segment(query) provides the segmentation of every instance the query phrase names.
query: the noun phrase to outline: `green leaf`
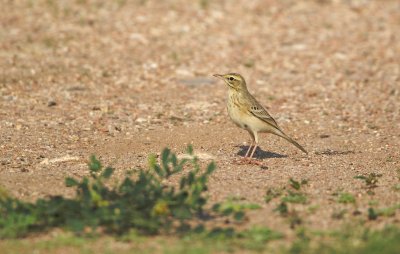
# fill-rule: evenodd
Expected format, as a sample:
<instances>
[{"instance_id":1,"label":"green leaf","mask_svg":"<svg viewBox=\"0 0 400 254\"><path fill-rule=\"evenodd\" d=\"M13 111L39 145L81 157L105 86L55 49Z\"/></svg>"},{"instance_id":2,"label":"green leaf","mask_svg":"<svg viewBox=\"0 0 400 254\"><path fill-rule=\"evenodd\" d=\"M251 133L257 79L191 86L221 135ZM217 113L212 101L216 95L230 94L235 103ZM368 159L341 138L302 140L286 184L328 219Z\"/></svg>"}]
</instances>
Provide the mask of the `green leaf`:
<instances>
[{"instance_id":1,"label":"green leaf","mask_svg":"<svg viewBox=\"0 0 400 254\"><path fill-rule=\"evenodd\" d=\"M193 148L191 144L190 143L187 147L187 152L189 155L193 155Z\"/></svg>"},{"instance_id":2,"label":"green leaf","mask_svg":"<svg viewBox=\"0 0 400 254\"><path fill-rule=\"evenodd\" d=\"M170 159L171 162L174 167L174 169L177 165L177 158L175 154L171 154Z\"/></svg>"},{"instance_id":3,"label":"green leaf","mask_svg":"<svg viewBox=\"0 0 400 254\"><path fill-rule=\"evenodd\" d=\"M217 203L212 206L212 210L215 212L218 212L220 210L221 204L219 203Z\"/></svg>"},{"instance_id":4,"label":"green leaf","mask_svg":"<svg viewBox=\"0 0 400 254\"><path fill-rule=\"evenodd\" d=\"M99 160L97 160L97 159L93 154L90 158L89 167L90 171L95 172L97 172L101 170L102 166Z\"/></svg>"},{"instance_id":5,"label":"green leaf","mask_svg":"<svg viewBox=\"0 0 400 254\"><path fill-rule=\"evenodd\" d=\"M193 216L192 215L188 207L184 207L178 207L173 209L172 212L175 217L182 220L183 219L189 219Z\"/></svg>"},{"instance_id":6,"label":"green leaf","mask_svg":"<svg viewBox=\"0 0 400 254\"><path fill-rule=\"evenodd\" d=\"M207 168L206 172L208 176L210 174L215 170L216 166L214 162L211 162L207 167Z\"/></svg>"},{"instance_id":7,"label":"green leaf","mask_svg":"<svg viewBox=\"0 0 400 254\"><path fill-rule=\"evenodd\" d=\"M348 193L340 193L337 201L340 203L348 204L349 203L355 203L355 198L352 194Z\"/></svg>"},{"instance_id":8,"label":"green leaf","mask_svg":"<svg viewBox=\"0 0 400 254\"><path fill-rule=\"evenodd\" d=\"M268 203L273 199L280 196L281 194L282 196L282 190L280 189L275 189L272 188L268 189L264 198L265 202Z\"/></svg>"},{"instance_id":9,"label":"green leaf","mask_svg":"<svg viewBox=\"0 0 400 254\"><path fill-rule=\"evenodd\" d=\"M233 213L234 211L232 207L231 207L224 209L221 211L223 215L229 215Z\"/></svg>"},{"instance_id":10,"label":"green leaf","mask_svg":"<svg viewBox=\"0 0 400 254\"><path fill-rule=\"evenodd\" d=\"M65 179L65 183L67 187L73 187L78 185L79 183L76 179L69 177L68 177Z\"/></svg>"},{"instance_id":11,"label":"green leaf","mask_svg":"<svg viewBox=\"0 0 400 254\"><path fill-rule=\"evenodd\" d=\"M187 180L189 185L192 185L194 183L195 177L195 176L193 172L189 172L188 176L188 180Z\"/></svg>"},{"instance_id":12,"label":"green leaf","mask_svg":"<svg viewBox=\"0 0 400 254\"><path fill-rule=\"evenodd\" d=\"M252 210L260 209L261 207L260 205L253 203L249 203L251 204L245 204L244 203L243 208L247 209Z\"/></svg>"},{"instance_id":13,"label":"green leaf","mask_svg":"<svg viewBox=\"0 0 400 254\"><path fill-rule=\"evenodd\" d=\"M301 186L299 182L291 178L289 179L290 183L290 186L297 190L299 190Z\"/></svg>"},{"instance_id":14,"label":"green leaf","mask_svg":"<svg viewBox=\"0 0 400 254\"><path fill-rule=\"evenodd\" d=\"M180 181L180 189L183 189L186 185L186 183L187 181L185 176L183 176Z\"/></svg>"},{"instance_id":15,"label":"green leaf","mask_svg":"<svg viewBox=\"0 0 400 254\"><path fill-rule=\"evenodd\" d=\"M377 213L374 209L370 207L368 210L368 219L371 220L376 220L378 218L378 214Z\"/></svg>"},{"instance_id":16,"label":"green leaf","mask_svg":"<svg viewBox=\"0 0 400 254\"><path fill-rule=\"evenodd\" d=\"M305 204L307 201L307 197L303 194L301 193L288 191L288 194L286 196L282 197L282 202L295 203Z\"/></svg>"},{"instance_id":17,"label":"green leaf","mask_svg":"<svg viewBox=\"0 0 400 254\"><path fill-rule=\"evenodd\" d=\"M168 177L171 173L171 171L168 164L169 163L169 159L170 151L168 148L166 148L162 151L161 158L161 163L165 172Z\"/></svg>"},{"instance_id":18,"label":"green leaf","mask_svg":"<svg viewBox=\"0 0 400 254\"><path fill-rule=\"evenodd\" d=\"M153 154L151 154L148 158L148 159L149 166L152 170L156 164L157 166L157 160L155 155Z\"/></svg>"},{"instance_id":19,"label":"green leaf","mask_svg":"<svg viewBox=\"0 0 400 254\"><path fill-rule=\"evenodd\" d=\"M164 177L165 176L164 172L159 165L154 165L154 167L153 167L155 171L160 177Z\"/></svg>"},{"instance_id":20,"label":"green leaf","mask_svg":"<svg viewBox=\"0 0 400 254\"><path fill-rule=\"evenodd\" d=\"M284 216L288 214L288 207L286 203L284 202L282 202L273 210L278 212L283 216Z\"/></svg>"},{"instance_id":21,"label":"green leaf","mask_svg":"<svg viewBox=\"0 0 400 254\"><path fill-rule=\"evenodd\" d=\"M237 211L239 212L235 212L234 215L234 219L237 221L242 221L245 216L245 213L242 211Z\"/></svg>"},{"instance_id":22,"label":"green leaf","mask_svg":"<svg viewBox=\"0 0 400 254\"><path fill-rule=\"evenodd\" d=\"M107 167L102 173L102 177L104 177L106 179L110 178L114 171L114 169L110 167Z\"/></svg>"}]
</instances>

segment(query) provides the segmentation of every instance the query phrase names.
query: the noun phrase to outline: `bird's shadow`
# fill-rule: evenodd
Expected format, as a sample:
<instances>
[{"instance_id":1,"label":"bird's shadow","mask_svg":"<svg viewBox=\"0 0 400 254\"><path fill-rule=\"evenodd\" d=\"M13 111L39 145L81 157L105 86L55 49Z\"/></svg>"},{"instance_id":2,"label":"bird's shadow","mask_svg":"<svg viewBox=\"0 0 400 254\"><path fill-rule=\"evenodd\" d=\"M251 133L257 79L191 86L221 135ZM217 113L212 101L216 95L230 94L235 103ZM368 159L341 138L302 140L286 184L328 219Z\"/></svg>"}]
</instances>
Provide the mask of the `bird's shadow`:
<instances>
[{"instance_id":1,"label":"bird's shadow","mask_svg":"<svg viewBox=\"0 0 400 254\"><path fill-rule=\"evenodd\" d=\"M284 155L272 152L262 150L260 147L257 147L257 148L254 154L253 158L263 159L274 158L285 158L289 156L285 155ZM249 146L239 145L241 146L238 146L240 149L237 154L237 155L244 156L249 148Z\"/></svg>"}]
</instances>

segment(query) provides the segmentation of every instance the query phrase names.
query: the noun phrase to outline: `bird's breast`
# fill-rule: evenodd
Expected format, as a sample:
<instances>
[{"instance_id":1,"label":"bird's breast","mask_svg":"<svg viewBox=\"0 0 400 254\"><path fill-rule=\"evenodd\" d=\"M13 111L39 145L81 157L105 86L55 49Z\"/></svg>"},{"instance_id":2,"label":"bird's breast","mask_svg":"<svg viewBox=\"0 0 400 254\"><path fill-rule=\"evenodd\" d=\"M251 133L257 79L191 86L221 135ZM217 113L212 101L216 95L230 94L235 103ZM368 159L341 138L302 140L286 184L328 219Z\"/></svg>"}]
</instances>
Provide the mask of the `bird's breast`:
<instances>
[{"instance_id":1,"label":"bird's breast","mask_svg":"<svg viewBox=\"0 0 400 254\"><path fill-rule=\"evenodd\" d=\"M233 122L238 126L244 129L248 129L249 127L246 123L246 119L249 117L247 112L246 112L244 107L239 104L238 100L233 96L229 96L227 106L227 110L230 117Z\"/></svg>"},{"instance_id":2,"label":"bird's breast","mask_svg":"<svg viewBox=\"0 0 400 254\"><path fill-rule=\"evenodd\" d=\"M254 132L273 132L274 128L260 119L256 117L248 111L246 107L235 94L230 94L228 98L227 109L229 115L231 119L238 127Z\"/></svg>"}]
</instances>

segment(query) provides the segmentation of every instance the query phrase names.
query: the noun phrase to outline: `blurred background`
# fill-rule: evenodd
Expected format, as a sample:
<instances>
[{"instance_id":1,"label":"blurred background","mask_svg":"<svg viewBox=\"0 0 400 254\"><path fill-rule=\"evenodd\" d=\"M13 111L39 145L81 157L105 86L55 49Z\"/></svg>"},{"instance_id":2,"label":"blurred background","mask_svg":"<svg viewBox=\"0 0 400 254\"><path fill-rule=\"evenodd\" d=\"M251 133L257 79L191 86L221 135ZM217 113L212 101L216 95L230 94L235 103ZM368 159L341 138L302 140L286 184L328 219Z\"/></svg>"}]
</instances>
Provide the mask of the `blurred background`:
<instances>
[{"instance_id":1,"label":"blurred background","mask_svg":"<svg viewBox=\"0 0 400 254\"><path fill-rule=\"evenodd\" d=\"M396 1L338 0L293 1L289 0L245 1L215 1L209 0L187 1L149 1L145 0L123 1L78 0L74 1L2 1L2 9L0 35L0 78L3 116L14 117L8 110L24 110L32 105L58 104L71 110L72 118L78 118L73 113L88 107L130 114L132 121L139 119L138 123L148 122L146 110L150 107L167 119L174 116L180 117L185 114L198 119L203 112L190 111L190 107L184 111L180 106L168 111L171 104L185 104L201 100L211 103L206 105L193 105L203 111L206 107L218 113L224 102L225 87L210 76L215 73L240 72L247 80L251 91L257 92L259 100L266 104L273 102L278 112L281 107L289 107L285 112L293 112L292 118L306 110L310 117L303 115L298 117L310 121L324 110L335 114L333 118L344 118L365 126L369 124L386 126L388 121L399 127L398 107L393 104L400 98L398 93L400 44L399 37L400 2ZM184 99L182 92L192 88ZM203 121L215 115L206 115ZM130 128L130 124L117 128Z\"/></svg>"},{"instance_id":2,"label":"blurred background","mask_svg":"<svg viewBox=\"0 0 400 254\"><path fill-rule=\"evenodd\" d=\"M208 85L216 82L210 77L214 73L239 72L247 79L251 90L259 92L264 99L293 100L292 106L299 110L321 112L321 106L328 108L340 108L337 117L362 118L365 122L373 113L378 113L374 123L398 119L398 108L392 106L395 96L398 100L399 58L399 1L341 1L337 0L293 1L213 1L209 0L187 1L92 1L88 0L66 1L3 1L0 34L1 41L0 78L2 95L33 99L40 103L52 103L45 100L54 100L71 108L79 108L81 104L91 104L90 99L94 96L117 111L124 107L132 108L138 102L128 98L151 95L160 95L169 102L179 100L180 95L172 92L194 86ZM209 101L220 99L213 92L224 90L222 84L207 87ZM14 110L27 106L28 100L12 106ZM379 119L386 111L392 111L388 119ZM9 97L6 106L13 102L13 97ZM192 92L197 96L203 96L197 92Z\"/></svg>"}]
</instances>

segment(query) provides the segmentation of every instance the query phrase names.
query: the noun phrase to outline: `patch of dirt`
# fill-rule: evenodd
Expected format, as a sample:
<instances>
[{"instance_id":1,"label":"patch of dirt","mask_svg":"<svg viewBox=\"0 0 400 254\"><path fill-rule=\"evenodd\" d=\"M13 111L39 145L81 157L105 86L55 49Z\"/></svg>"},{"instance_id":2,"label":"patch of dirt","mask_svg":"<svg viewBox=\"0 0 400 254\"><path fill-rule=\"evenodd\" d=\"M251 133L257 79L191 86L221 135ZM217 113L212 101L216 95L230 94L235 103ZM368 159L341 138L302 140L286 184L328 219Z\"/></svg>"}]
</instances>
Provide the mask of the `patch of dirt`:
<instances>
[{"instance_id":1,"label":"patch of dirt","mask_svg":"<svg viewBox=\"0 0 400 254\"><path fill-rule=\"evenodd\" d=\"M149 153L159 153L164 146L182 154L188 144L193 144L196 153L202 154L204 163L213 158L219 167L210 180L210 198L212 202L232 196L243 197L246 201L261 203L263 208L250 213L250 224L262 224L281 231L290 226L273 211L280 199L264 204L264 196L268 188L288 186L289 178L309 180L304 189L311 203L296 206L306 225L316 229L331 229L355 219L365 220L370 201L378 201L378 208L399 204L400 193L392 187L399 183L400 157L400 3L396 1L243 1L233 4L228 1L178 1L5 1L0 19L0 184L17 197L30 200L54 194L73 195L71 191L64 187L65 176L85 176L89 154L97 154L104 163L115 166L120 177L127 169L146 166ZM286 141L270 135L261 135L261 147L256 154L262 165L238 165L235 161L245 153L250 139L247 132L239 129L229 120L225 108L227 88L221 81L213 78L212 73L239 72L246 78L250 90L261 103L266 106L282 128L309 151L309 155L303 154ZM381 174L374 196L367 195L363 182L353 177L373 173ZM334 193L348 192L356 196L356 205L339 204ZM394 217L380 217L369 224L376 226L399 222L400 215L398 211ZM334 219L331 215L343 209L349 210L343 220Z\"/></svg>"}]
</instances>

